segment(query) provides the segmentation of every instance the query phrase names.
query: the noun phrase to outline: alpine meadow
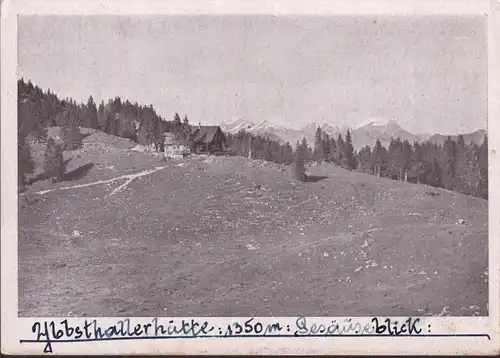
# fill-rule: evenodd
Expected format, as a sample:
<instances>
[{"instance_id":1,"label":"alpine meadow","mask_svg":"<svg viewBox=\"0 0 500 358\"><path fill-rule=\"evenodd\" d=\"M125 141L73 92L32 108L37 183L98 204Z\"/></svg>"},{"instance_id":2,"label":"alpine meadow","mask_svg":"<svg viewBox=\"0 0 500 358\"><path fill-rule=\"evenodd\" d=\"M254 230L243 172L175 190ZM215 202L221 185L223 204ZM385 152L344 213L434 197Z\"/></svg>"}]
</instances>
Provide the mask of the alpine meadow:
<instances>
[{"instance_id":1,"label":"alpine meadow","mask_svg":"<svg viewBox=\"0 0 500 358\"><path fill-rule=\"evenodd\" d=\"M486 70L486 20L480 16L215 16L36 16L19 16L18 139L18 238L19 316L289 316L293 315L316 316L488 316L488 152Z\"/></svg>"}]
</instances>

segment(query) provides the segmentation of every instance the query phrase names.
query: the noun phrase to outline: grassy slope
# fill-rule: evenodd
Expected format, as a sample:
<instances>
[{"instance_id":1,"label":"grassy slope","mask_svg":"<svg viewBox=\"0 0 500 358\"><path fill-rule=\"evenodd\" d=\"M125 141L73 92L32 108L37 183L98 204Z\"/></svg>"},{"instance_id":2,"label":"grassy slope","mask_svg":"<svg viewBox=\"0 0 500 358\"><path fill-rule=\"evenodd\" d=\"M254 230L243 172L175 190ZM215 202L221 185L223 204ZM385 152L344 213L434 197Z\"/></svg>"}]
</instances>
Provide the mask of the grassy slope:
<instances>
[{"instance_id":1,"label":"grassy slope","mask_svg":"<svg viewBox=\"0 0 500 358\"><path fill-rule=\"evenodd\" d=\"M85 148L73 154L69 170L90 162L96 164L86 176L75 181L55 184L44 182L35 183L31 191L86 183L165 165L166 169L133 181L123 192L107 197L112 190L125 181L39 195L28 193L19 201L19 316L57 315L122 316L188 315L239 316L256 315L424 315L437 314L446 306L453 315L487 314L487 282L484 272L487 268L487 201L433 188L386 180L325 165L311 168L311 172L329 177L315 183L293 183L288 171L270 163L264 164L241 158L210 158L192 157L184 161L161 162L157 157L128 151L134 145L121 141L109 146L95 145L110 139L99 133L85 139ZM81 231L82 237L72 237L73 230ZM427 190L441 194L434 197L425 194ZM247 250L246 244L252 244L258 250ZM457 219L465 219L465 225L456 224ZM263 190L257 190L254 183L260 184Z\"/></svg>"}]
</instances>

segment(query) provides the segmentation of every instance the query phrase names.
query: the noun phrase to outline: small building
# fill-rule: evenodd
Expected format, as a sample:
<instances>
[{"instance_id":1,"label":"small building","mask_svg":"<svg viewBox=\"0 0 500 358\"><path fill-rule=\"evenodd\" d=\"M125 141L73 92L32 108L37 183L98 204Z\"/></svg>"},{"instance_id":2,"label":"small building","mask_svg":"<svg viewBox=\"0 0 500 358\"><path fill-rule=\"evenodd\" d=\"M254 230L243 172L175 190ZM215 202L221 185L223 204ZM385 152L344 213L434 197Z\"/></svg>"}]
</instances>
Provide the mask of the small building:
<instances>
[{"instance_id":1,"label":"small building","mask_svg":"<svg viewBox=\"0 0 500 358\"><path fill-rule=\"evenodd\" d=\"M223 132L219 126L202 126L200 125L194 129L194 134L193 147L196 153L221 153L225 151L226 143L226 139Z\"/></svg>"},{"instance_id":2,"label":"small building","mask_svg":"<svg viewBox=\"0 0 500 358\"><path fill-rule=\"evenodd\" d=\"M163 142L164 150L164 154L165 158L170 159L180 159L189 153L189 148L178 140L177 139L174 133L166 132L164 135L164 144Z\"/></svg>"}]
</instances>

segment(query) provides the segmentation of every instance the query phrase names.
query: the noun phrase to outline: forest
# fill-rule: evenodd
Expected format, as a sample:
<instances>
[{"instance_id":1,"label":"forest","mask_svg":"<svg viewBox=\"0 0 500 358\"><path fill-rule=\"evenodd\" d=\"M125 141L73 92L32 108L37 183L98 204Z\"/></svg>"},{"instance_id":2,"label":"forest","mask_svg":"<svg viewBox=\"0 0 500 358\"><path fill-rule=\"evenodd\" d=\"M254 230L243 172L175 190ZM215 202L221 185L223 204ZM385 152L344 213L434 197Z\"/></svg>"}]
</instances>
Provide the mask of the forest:
<instances>
[{"instance_id":1,"label":"forest","mask_svg":"<svg viewBox=\"0 0 500 358\"><path fill-rule=\"evenodd\" d=\"M356 152L353 147L349 130L343 137L340 133L337 138L330 137L318 127L312 147L305 138L293 148L289 142L283 143L243 131L235 134L226 133L226 144L229 154L242 156L274 162L280 164L294 164L300 167L309 162L329 162L349 170L355 170L386 178L433 186L487 199L488 195L488 140L486 136L481 146L465 142L461 135L456 142L449 137L442 146L428 142L412 143L394 138L387 149L378 140L373 147L365 146ZM116 97L96 104L91 95L85 103L78 103L70 98L61 99L49 89L45 91L21 78L18 82L18 182L21 188L27 183L27 179L34 170L30 143L35 140L46 144L45 169L57 177L62 161L62 151L75 149L82 145L81 127L97 129L111 135L127 138L141 145L152 146L161 151L164 132L174 132L177 138L189 144L196 132L196 126L191 124L186 114L183 119L176 111L170 121L158 115L152 105L145 106ZM61 127L61 141L57 142L47 137L47 127Z\"/></svg>"},{"instance_id":2,"label":"forest","mask_svg":"<svg viewBox=\"0 0 500 358\"><path fill-rule=\"evenodd\" d=\"M340 134L336 140L318 128L315 137L315 142L312 160L319 162L324 161L334 163L349 170L356 170L381 177L437 187L483 198L488 200L488 139L486 135L480 146L473 143L466 143L462 135L458 135L457 140L453 141L449 135L442 146L427 141L410 143L396 138L392 139L388 148L383 147L378 139L373 147L367 145L360 149L357 153L353 150L349 130L344 140Z\"/></svg>"}]
</instances>

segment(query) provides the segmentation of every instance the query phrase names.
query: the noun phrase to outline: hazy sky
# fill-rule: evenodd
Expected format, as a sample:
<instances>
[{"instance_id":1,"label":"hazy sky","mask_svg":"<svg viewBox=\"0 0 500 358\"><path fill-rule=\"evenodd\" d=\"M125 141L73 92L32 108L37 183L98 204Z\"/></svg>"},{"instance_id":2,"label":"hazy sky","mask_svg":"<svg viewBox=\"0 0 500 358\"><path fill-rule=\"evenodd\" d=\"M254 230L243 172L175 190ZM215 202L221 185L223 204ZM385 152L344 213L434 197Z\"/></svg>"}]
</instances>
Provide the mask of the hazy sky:
<instances>
[{"instance_id":1,"label":"hazy sky","mask_svg":"<svg viewBox=\"0 0 500 358\"><path fill-rule=\"evenodd\" d=\"M180 16L116 16L49 16L19 17L18 32L18 75L32 81L45 89L49 88L62 97L70 96L79 101L86 101L91 93L98 102L117 96L144 104L153 104L157 112L170 120L176 111L182 115L187 114L192 123L218 123L240 117L257 122L263 120L292 127L300 127L312 121L354 126L370 117L392 118L412 132L451 133L472 131L487 126L487 17L433 16L412 17L366 16Z\"/></svg>"}]
</instances>

